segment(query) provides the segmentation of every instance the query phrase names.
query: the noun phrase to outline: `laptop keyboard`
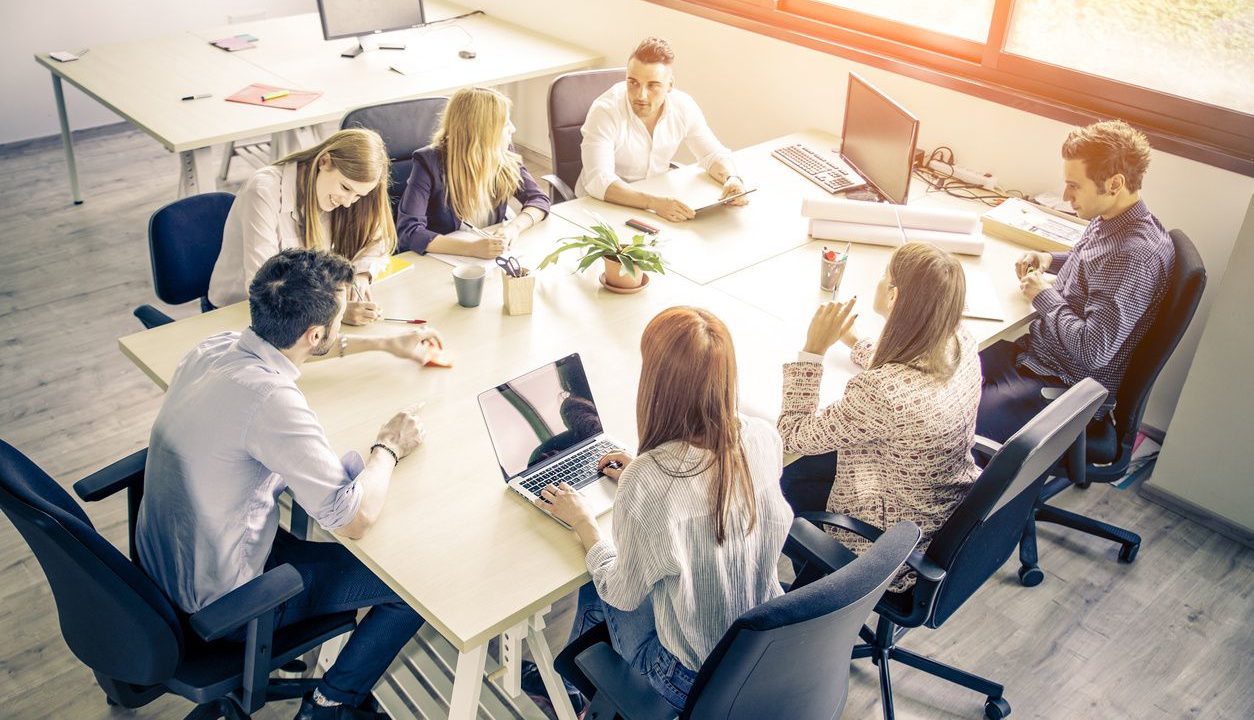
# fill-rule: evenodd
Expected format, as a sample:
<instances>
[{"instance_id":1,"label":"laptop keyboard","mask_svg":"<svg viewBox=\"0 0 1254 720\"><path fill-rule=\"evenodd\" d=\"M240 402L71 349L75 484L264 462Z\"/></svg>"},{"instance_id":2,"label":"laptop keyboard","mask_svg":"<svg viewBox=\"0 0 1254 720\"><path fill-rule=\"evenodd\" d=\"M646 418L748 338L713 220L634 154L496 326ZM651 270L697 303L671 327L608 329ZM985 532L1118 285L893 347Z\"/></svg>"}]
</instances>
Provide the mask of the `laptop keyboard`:
<instances>
[{"instance_id":1,"label":"laptop keyboard","mask_svg":"<svg viewBox=\"0 0 1254 720\"><path fill-rule=\"evenodd\" d=\"M606 440L599 440L574 453L570 454L520 482L522 488L538 496L541 490L548 485L564 482L578 489L596 480L600 474L597 464L601 457L610 452L621 449Z\"/></svg>"},{"instance_id":2,"label":"laptop keyboard","mask_svg":"<svg viewBox=\"0 0 1254 720\"><path fill-rule=\"evenodd\" d=\"M803 144L796 144L772 150L772 156L781 161L830 193L836 193L859 182L860 178L850 175L845 168Z\"/></svg>"}]
</instances>

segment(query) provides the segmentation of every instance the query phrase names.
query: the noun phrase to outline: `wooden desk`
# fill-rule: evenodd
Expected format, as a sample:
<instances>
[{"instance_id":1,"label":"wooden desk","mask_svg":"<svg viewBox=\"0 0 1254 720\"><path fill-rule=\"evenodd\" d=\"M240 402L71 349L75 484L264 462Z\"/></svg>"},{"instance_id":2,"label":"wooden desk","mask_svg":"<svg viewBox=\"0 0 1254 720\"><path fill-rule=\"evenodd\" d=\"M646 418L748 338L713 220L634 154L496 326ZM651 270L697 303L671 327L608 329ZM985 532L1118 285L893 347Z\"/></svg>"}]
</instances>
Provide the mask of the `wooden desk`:
<instances>
[{"instance_id":1,"label":"wooden desk","mask_svg":"<svg viewBox=\"0 0 1254 720\"><path fill-rule=\"evenodd\" d=\"M95 46L80 60L62 64L39 52L34 59L51 73L74 202L82 202L61 81L67 81L144 131L180 157L179 197L215 189L211 149L215 144L268 134L273 136L272 153L291 151L312 138L295 136L296 130L327 122L338 122L347 111L361 106L445 93L467 85L493 85L592 66L601 58L595 53L482 15L390 36L409 39L411 51L369 51L351 60L338 55L353 40L323 41L318 14L306 14L177 34L149 40ZM324 92L321 97L296 112L228 102L224 99L253 82ZM209 40L250 32L261 39L255 48L229 53L208 45ZM437 0L426 3L428 19L436 20L466 13L468 9ZM428 69L404 76L387 68L407 55ZM479 57L463 61L456 53L472 38ZM211 98L183 102L180 97L211 92Z\"/></svg>"}]
</instances>

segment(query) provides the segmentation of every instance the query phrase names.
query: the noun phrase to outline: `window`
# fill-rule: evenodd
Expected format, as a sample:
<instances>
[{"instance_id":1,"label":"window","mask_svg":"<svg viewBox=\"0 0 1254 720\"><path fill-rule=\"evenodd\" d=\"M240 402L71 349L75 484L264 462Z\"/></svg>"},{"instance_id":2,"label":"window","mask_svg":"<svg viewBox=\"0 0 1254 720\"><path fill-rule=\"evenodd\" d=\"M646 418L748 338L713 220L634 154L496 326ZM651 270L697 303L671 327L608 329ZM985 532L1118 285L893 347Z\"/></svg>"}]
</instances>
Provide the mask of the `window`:
<instances>
[{"instance_id":1,"label":"window","mask_svg":"<svg viewBox=\"0 0 1254 720\"><path fill-rule=\"evenodd\" d=\"M1144 129L1158 148L1254 177L1254 48L1254 4L1246 0L878 0L650 0L658 3L881 67L1068 122L1084 122L1087 117L1120 117Z\"/></svg>"}]
</instances>

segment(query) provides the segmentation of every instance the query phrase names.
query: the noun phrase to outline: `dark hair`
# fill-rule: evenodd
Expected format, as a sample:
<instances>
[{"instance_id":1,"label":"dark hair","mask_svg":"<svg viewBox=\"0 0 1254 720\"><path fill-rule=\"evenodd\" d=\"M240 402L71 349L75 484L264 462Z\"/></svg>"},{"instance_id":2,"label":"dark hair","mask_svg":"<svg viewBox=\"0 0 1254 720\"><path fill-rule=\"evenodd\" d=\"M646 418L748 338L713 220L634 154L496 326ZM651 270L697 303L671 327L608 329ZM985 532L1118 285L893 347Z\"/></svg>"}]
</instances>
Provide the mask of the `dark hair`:
<instances>
[{"instance_id":1,"label":"dark hair","mask_svg":"<svg viewBox=\"0 0 1254 720\"><path fill-rule=\"evenodd\" d=\"M293 248L282 251L264 263L249 286L249 305L252 329L258 336L280 349L291 348L310 326L330 325L339 311L338 294L342 288L353 281L353 268L345 258L323 251Z\"/></svg>"}]
</instances>

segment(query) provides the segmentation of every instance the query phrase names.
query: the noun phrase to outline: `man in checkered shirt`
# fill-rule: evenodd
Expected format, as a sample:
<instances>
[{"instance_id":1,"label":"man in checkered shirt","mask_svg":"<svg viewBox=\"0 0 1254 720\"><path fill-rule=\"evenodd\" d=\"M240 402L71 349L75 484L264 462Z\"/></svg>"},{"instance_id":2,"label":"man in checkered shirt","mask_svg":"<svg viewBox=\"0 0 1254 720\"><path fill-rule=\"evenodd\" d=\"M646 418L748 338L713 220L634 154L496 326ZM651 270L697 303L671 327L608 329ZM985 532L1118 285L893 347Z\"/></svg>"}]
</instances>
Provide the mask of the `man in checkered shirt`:
<instances>
[{"instance_id":1,"label":"man in checkered shirt","mask_svg":"<svg viewBox=\"0 0 1254 720\"><path fill-rule=\"evenodd\" d=\"M1150 159L1150 148L1144 135L1118 119L1071 130L1063 145L1065 197L1080 218L1092 221L1071 252L1028 252L1015 264L1022 290L1038 314L1027 334L1016 342L1001 341L981 353L984 381L976 432L1002 442L1024 425L1047 404L1040 391L1045 387L1068 387L1089 376L1107 388L1113 401L1126 369L1130 355L1154 321L1169 281L1174 257L1173 244L1162 224L1152 215L1140 197L1141 183ZM1056 274L1052 282L1045 275Z\"/></svg>"}]
</instances>

